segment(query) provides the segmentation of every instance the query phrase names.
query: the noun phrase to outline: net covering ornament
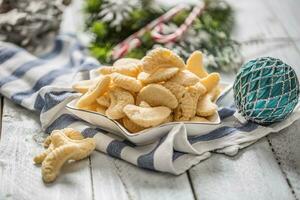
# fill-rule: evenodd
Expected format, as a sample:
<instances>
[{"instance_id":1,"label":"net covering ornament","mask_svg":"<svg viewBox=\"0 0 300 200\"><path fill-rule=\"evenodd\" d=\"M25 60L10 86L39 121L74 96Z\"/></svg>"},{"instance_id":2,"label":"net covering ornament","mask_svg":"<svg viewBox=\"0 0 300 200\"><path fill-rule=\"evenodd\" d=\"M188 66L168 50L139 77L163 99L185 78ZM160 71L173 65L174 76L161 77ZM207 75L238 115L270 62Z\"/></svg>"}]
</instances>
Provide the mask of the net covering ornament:
<instances>
[{"instance_id":1,"label":"net covering ornament","mask_svg":"<svg viewBox=\"0 0 300 200\"><path fill-rule=\"evenodd\" d=\"M279 59L268 57L263 57L261 58L255 59L248 62L241 67L236 77L233 87L235 104L240 114L248 120L261 124L269 124L281 121L287 118L292 112L298 103L299 95L299 84L297 76L293 68Z\"/></svg>"}]
</instances>

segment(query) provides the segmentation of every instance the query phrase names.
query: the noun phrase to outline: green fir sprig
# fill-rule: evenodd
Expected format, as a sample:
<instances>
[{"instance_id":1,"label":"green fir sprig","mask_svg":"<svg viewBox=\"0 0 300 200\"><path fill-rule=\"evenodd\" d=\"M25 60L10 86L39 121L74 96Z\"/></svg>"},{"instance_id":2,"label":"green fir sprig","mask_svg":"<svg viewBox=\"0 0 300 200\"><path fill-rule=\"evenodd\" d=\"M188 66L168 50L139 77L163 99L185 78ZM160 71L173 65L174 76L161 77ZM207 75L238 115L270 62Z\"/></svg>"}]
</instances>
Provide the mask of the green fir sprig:
<instances>
[{"instance_id":1,"label":"green fir sprig","mask_svg":"<svg viewBox=\"0 0 300 200\"><path fill-rule=\"evenodd\" d=\"M163 14L169 9L150 0L86 0L85 8L86 16L86 29L94 35L93 39L89 46L91 54L97 58L100 62L109 63L114 62L111 58L112 49L120 42L152 21ZM188 55L195 50L202 50L206 55L205 64L209 67L219 70L228 71L237 68L241 62L241 56L239 52L240 45L236 41L232 40L231 35L234 25L233 11L229 4L221 0L205 0L206 6L205 10L195 21L186 33L178 40L174 43L165 44L164 46L173 50L185 59L187 59ZM140 47L134 49L127 54L126 57L141 58L150 50L161 45L152 40L149 33L147 33L140 38L142 42ZM174 16L171 21L166 24L164 30L165 33L171 32L177 29L184 21L192 9L192 5L188 10L184 10Z\"/></svg>"}]
</instances>

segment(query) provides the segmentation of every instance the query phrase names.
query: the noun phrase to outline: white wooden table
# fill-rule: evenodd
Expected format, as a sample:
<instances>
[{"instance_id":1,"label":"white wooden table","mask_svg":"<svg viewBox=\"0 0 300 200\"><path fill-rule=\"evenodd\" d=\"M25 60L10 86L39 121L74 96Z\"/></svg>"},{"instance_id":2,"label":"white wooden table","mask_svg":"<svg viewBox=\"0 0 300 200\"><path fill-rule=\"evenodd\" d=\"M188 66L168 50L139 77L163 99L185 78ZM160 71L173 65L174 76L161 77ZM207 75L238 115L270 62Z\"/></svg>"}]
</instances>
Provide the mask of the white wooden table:
<instances>
[{"instance_id":1,"label":"white wooden table","mask_svg":"<svg viewBox=\"0 0 300 200\"><path fill-rule=\"evenodd\" d=\"M95 152L88 158L78 162L64 166L61 174L54 184L45 185L42 181L39 168L32 163L32 157L42 150L41 142L43 134L40 129L38 118L30 112L2 98L1 102L1 113L0 162L0 199L32 200L39 199L84 199L88 200L101 199L147 199L151 200L168 199L202 200L221 199L232 200L239 199L264 200L268 199L289 200L300 200L300 121L290 127L278 133L273 134L262 139L253 145L239 152L238 156L230 157L216 154L209 159L193 167L187 173L177 176L144 170L117 159L109 157L99 152ZM235 38L240 41L245 41L257 38L266 38L269 42L242 46L245 59L266 55L278 57L295 67L299 76L300 72L300 0L229 0L236 10L237 23L235 33ZM274 38L287 38L283 41L272 42ZM225 79L232 77L224 75Z\"/></svg>"}]
</instances>

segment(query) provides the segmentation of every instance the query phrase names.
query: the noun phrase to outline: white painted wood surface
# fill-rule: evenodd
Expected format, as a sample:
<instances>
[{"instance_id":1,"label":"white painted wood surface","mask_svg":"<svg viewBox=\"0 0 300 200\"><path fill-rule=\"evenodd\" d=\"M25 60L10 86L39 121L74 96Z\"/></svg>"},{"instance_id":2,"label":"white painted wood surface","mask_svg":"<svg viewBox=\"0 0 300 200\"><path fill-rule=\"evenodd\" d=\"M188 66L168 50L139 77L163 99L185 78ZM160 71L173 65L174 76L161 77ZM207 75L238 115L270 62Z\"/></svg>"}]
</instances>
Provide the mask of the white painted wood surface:
<instances>
[{"instance_id":1,"label":"white painted wood surface","mask_svg":"<svg viewBox=\"0 0 300 200\"><path fill-rule=\"evenodd\" d=\"M286 182L278 165L274 158L272 152L266 139L263 139L254 145L240 151L238 155L233 157L230 157L222 155L214 155L209 159L191 169L190 174L192 178L192 182L196 192L197 199L213 199L236 200L242 199L245 200L261 200L286 199L284 200L294 199L289 187Z\"/></svg>"},{"instance_id":2,"label":"white painted wood surface","mask_svg":"<svg viewBox=\"0 0 300 200\"><path fill-rule=\"evenodd\" d=\"M296 132L300 129L299 122L287 129L263 139L257 143L243 150L236 157L229 157L222 155L216 155L194 167L188 173L178 176L153 172L137 168L132 165L95 151L88 159L65 166L59 178L54 184L46 185L41 181L40 168L32 164L32 157L43 149L40 144L41 135L37 117L31 113L5 100L3 112L2 131L0 138L0 199L85 199L194 199L253 199L257 200L264 199L300 199L300 134ZM290 37L294 40L290 43L275 42L261 43L243 47L243 54L246 59L264 55L269 55L281 58L296 68L299 76L300 74L299 60L300 56L299 50L300 24L299 0L291 0L284 1L276 0L238 0L228 0L236 10L237 27L234 36L240 41L247 41L252 39L265 38L270 41L277 38ZM230 76L226 77L230 80Z\"/></svg>"},{"instance_id":3,"label":"white painted wood surface","mask_svg":"<svg viewBox=\"0 0 300 200\"><path fill-rule=\"evenodd\" d=\"M189 171L197 199L242 199L271 199L296 199L294 192L299 185L299 171L300 148L299 141L300 135L290 134L293 138L292 147L283 147L289 141L290 135L285 134L284 130L280 140L278 138L276 142L271 141L271 146L266 138L240 152L237 156L231 158L220 155L215 156L194 167ZM266 5L262 0L238 0L240 1L229 0L235 9L237 25L236 23L235 38L239 41L248 41L263 38L267 41L277 40L288 36L280 21L276 19L273 12ZM281 58L293 66L298 66L292 61L300 57L293 44L285 43L279 42L260 42L243 46L243 54L246 60L261 56L272 56ZM286 156L286 161L280 165L276 160L279 155L274 155L272 151L273 143L278 145L282 157ZM278 1L277 6L284 3ZM284 150L289 152L282 152Z\"/></svg>"},{"instance_id":4,"label":"white painted wood surface","mask_svg":"<svg viewBox=\"0 0 300 200\"><path fill-rule=\"evenodd\" d=\"M296 198L300 200L300 135L299 133L300 123L296 123L290 127L280 132L280 133L271 135L268 137L272 146L275 155L283 171L286 176L292 190ZM283 27L285 31L287 36L292 40L290 48L285 48L278 51L276 53L278 57L281 57L287 61L290 65L295 67L298 77L300 77L300 67L299 63L300 53L300 14L299 10L300 6L300 1L296 0L287 0L282 3L278 0L268 0L264 2L270 9L276 17Z\"/></svg>"},{"instance_id":5,"label":"white painted wood surface","mask_svg":"<svg viewBox=\"0 0 300 200\"><path fill-rule=\"evenodd\" d=\"M139 199L148 200L158 199L156 200L178 199L187 200L194 199L188 178L186 173L179 176L155 172L138 168L121 160L109 157L101 153L95 153L92 157L92 165L93 182L95 194L95 199Z\"/></svg>"},{"instance_id":6,"label":"white painted wood surface","mask_svg":"<svg viewBox=\"0 0 300 200\"><path fill-rule=\"evenodd\" d=\"M279 0L268 0L264 1L267 7L271 10L278 21L279 21L289 37L292 39L297 47L298 52L300 52L300 13L299 15L300 1L298 0L285 0L284 2Z\"/></svg>"},{"instance_id":7,"label":"white painted wood surface","mask_svg":"<svg viewBox=\"0 0 300 200\"><path fill-rule=\"evenodd\" d=\"M89 160L87 159L64 166L61 174L54 184L44 184L41 177L40 167L34 165L32 160L35 155L42 151L42 147L39 143L41 140L41 132L37 117L29 111L13 104L9 101L5 99L4 104L2 126L2 131L0 145L0 199L26 200L43 199L58 199L62 200L71 199L92 199L91 181L90 174Z\"/></svg>"}]
</instances>

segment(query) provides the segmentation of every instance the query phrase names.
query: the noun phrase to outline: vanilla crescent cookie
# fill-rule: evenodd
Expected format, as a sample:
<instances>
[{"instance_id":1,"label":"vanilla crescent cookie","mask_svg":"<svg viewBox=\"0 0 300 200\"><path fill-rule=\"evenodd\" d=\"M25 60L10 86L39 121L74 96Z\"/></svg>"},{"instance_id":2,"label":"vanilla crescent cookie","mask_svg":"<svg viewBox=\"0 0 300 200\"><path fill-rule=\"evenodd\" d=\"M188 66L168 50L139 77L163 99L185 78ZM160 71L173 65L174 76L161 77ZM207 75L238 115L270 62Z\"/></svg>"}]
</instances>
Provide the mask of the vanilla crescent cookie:
<instances>
[{"instance_id":1,"label":"vanilla crescent cookie","mask_svg":"<svg viewBox=\"0 0 300 200\"><path fill-rule=\"evenodd\" d=\"M200 96L206 93L207 92L206 88L202 85L203 84L199 82L194 85L188 87L188 91L195 94L196 95Z\"/></svg>"},{"instance_id":2,"label":"vanilla crescent cookie","mask_svg":"<svg viewBox=\"0 0 300 200\"><path fill-rule=\"evenodd\" d=\"M200 81L199 77L193 73L187 70L185 70L178 72L178 73L168 81L173 82L174 82L184 86L190 86L195 84Z\"/></svg>"},{"instance_id":3,"label":"vanilla crescent cookie","mask_svg":"<svg viewBox=\"0 0 300 200\"><path fill-rule=\"evenodd\" d=\"M172 113L163 121L163 125L165 123L173 122L174 118L173 114Z\"/></svg>"},{"instance_id":4,"label":"vanilla crescent cookie","mask_svg":"<svg viewBox=\"0 0 300 200\"><path fill-rule=\"evenodd\" d=\"M177 83L168 81L162 84L165 88L166 88L170 90L175 96L177 98L178 102L181 101L181 100L183 96L186 91L185 87Z\"/></svg>"},{"instance_id":5,"label":"vanilla crescent cookie","mask_svg":"<svg viewBox=\"0 0 300 200\"><path fill-rule=\"evenodd\" d=\"M190 93L189 92L185 92L183 97L179 103L178 107L175 109L174 113L174 117L175 121L187 121L193 116L194 110L193 110L194 108L192 104L193 103L193 99Z\"/></svg>"},{"instance_id":6,"label":"vanilla crescent cookie","mask_svg":"<svg viewBox=\"0 0 300 200\"><path fill-rule=\"evenodd\" d=\"M220 77L219 73L214 72L209 74L207 74L209 75L204 78L200 79L200 81L206 88L207 92L209 92L215 87L219 84L220 78Z\"/></svg>"},{"instance_id":7,"label":"vanilla crescent cookie","mask_svg":"<svg viewBox=\"0 0 300 200\"><path fill-rule=\"evenodd\" d=\"M171 78L176 75L179 70L180 69L172 67L170 68L160 68L151 74L145 73L147 72L142 72L138 75L137 79L141 81L146 84L152 83L156 83L169 80Z\"/></svg>"},{"instance_id":8,"label":"vanilla crescent cookie","mask_svg":"<svg viewBox=\"0 0 300 200\"><path fill-rule=\"evenodd\" d=\"M142 60L142 67L143 71L150 74L156 71L157 69L162 68L175 67L180 69L184 69L185 68L185 64L183 60L176 54L170 50L165 48L157 48L155 49L150 51Z\"/></svg>"},{"instance_id":9,"label":"vanilla crescent cookie","mask_svg":"<svg viewBox=\"0 0 300 200\"><path fill-rule=\"evenodd\" d=\"M137 92L141 90L142 86L141 82L132 77L128 76L118 73L112 73L110 76L112 77L113 83L117 86L122 88L133 92Z\"/></svg>"},{"instance_id":10,"label":"vanilla crescent cookie","mask_svg":"<svg viewBox=\"0 0 300 200\"><path fill-rule=\"evenodd\" d=\"M221 93L222 91L220 87L218 86L215 87L207 94L211 97L211 101L214 102L215 102Z\"/></svg>"},{"instance_id":11,"label":"vanilla crescent cookie","mask_svg":"<svg viewBox=\"0 0 300 200\"><path fill-rule=\"evenodd\" d=\"M203 78L207 76L208 74L206 70L204 68L203 61L203 57L202 52L198 51L194 51L190 56L187 61L187 70L188 70L195 74L200 78Z\"/></svg>"},{"instance_id":12,"label":"vanilla crescent cookie","mask_svg":"<svg viewBox=\"0 0 300 200\"><path fill-rule=\"evenodd\" d=\"M91 104L81 108L82 109L95 112L97 110L98 104L95 102Z\"/></svg>"},{"instance_id":13,"label":"vanilla crescent cookie","mask_svg":"<svg viewBox=\"0 0 300 200\"><path fill-rule=\"evenodd\" d=\"M180 101L178 106L175 110L175 120L178 121L187 121L194 117L196 113L198 101L199 97L205 93L207 91L206 90L203 85L199 82L198 83L194 85L187 88L186 91Z\"/></svg>"},{"instance_id":14,"label":"vanilla crescent cookie","mask_svg":"<svg viewBox=\"0 0 300 200\"><path fill-rule=\"evenodd\" d=\"M106 110L107 108L103 106L98 105L96 108L96 112L100 113L101 114L105 115Z\"/></svg>"},{"instance_id":15,"label":"vanilla crescent cookie","mask_svg":"<svg viewBox=\"0 0 300 200\"><path fill-rule=\"evenodd\" d=\"M181 106L183 110L183 115L190 118L195 116L196 114L197 107L198 101L200 96L204 94L206 91L205 87L199 82L198 83L194 85L187 88L187 92L188 92L192 99L192 101L187 105L183 105L181 102Z\"/></svg>"},{"instance_id":16,"label":"vanilla crescent cookie","mask_svg":"<svg viewBox=\"0 0 300 200\"><path fill-rule=\"evenodd\" d=\"M125 75L133 77L136 77L140 71L140 65L133 63L129 63L125 65L111 66L105 66L101 67L97 70L98 72L99 73L104 75L111 74L115 72Z\"/></svg>"},{"instance_id":17,"label":"vanilla crescent cookie","mask_svg":"<svg viewBox=\"0 0 300 200\"><path fill-rule=\"evenodd\" d=\"M109 76L104 76L99 78L98 82L95 86L90 88L85 94L80 97L76 104L76 107L80 108L88 106L95 102L97 98L105 93L109 87L111 79Z\"/></svg>"},{"instance_id":18,"label":"vanilla crescent cookie","mask_svg":"<svg viewBox=\"0 0 300 200\"><path fill-rule=\"evenodd\" d=\"M172 93L172 92L163 86L158 84L150 84L142 88L137 97L138 101L144 101L151 105L152 106L166 106L172 109L176 108L178 104L178 102L176 98Z\"/></svg>"},{"instance_id":19,"label":"vanilla crescent cookie","mask_svg":"<svg viewBox=\"0 0 300 200\"><path fill-rule=\"evenodd\" d=\"M145 129L144 127L140 126L132 121L127 117L123 117L125 118L122 118L122 121L124 126L129 132L134 133L141 131Z\"/></svg>"},{"instance_id":20,"label":"vanilla crescent cookie","mask_svg":"<svg viewBox=\"0 0 300 200\"><path fill-rule=\"evenodd\" d=\"M156 126L164 122L169 116L171 112L171 109L167 107L163 106L146 108L145 107L141 107L134 105L126 105L123 110L127 117L136 124L145 128L150 127Z\"/></svg>"},{"instance_id":21,"label":"vanilla crescent cookie","mask_svg":"<svg viewBox=\"0 0 300 200\"><path fill-rule=\"evenodd\" d=\"M96 99L97 103L102 106L105 107L109 107L110 103L110 98L108 94L108 92L104 94Z\"/></svg>"},{"instance_id":22,"label":"vanilla crescent cookie","mask_svg":"<svg viewBox=\"0 0 300 200\"><path fill-rule=\"evenodd\" d=\"M139 105L141 107L151 107L147 102L143 101L141 101Z\"/></svg>"},{"instance_id":23,"label":"vanilla crescent cookie","mask_svg":"<svg viewBox=\"0 0 300 200\"><path fill-rule=\"evenodd\" d=\"M195 122L211 122L209 120L203 117L197 116L195 116L191 118L190 121Z\"/></svg>"},{"instance_id":24,"label":"vanilla crescent cookie","mask_svg":"<svg viewBox=\"0 0 300 200\"><path fill-rule=\"evenodd\" d=\"M213 115L217 110L217 105L211 101L211 97L209 95L205 95L205 96L199 98L197 106L197 110L196 112L198 116L207 117Z\"/></svg>"},{"instance_id":25,"label":"vanilla crescent cookie","mask_svg":"<svg viewBox=\"0 0 300 200\"><path fill-rule=\"evenodd\" d=\"M109 107L108 108L105 113L108 118L113 119L120 119L124 117L125 115L124 111L123 113L123 109L126 105L130 104L134 104L134 99L131 93L121 88L115 87L109 92L110 102L111 102Z\"/></svg>"},{"instance_id":26,"label":"vanilla crescent cookie","mask_svg":"<svg viewBox=\"0 0 300 200\"><path fill-rule=\"evenodd\" d=\"M86 93L89 89L90 88L95 86L99 80L99 78L95 78L97 79L85 80L79 81L73 84L72 87L74 90L80 93Z\"/></svg>"}]
</instances>

